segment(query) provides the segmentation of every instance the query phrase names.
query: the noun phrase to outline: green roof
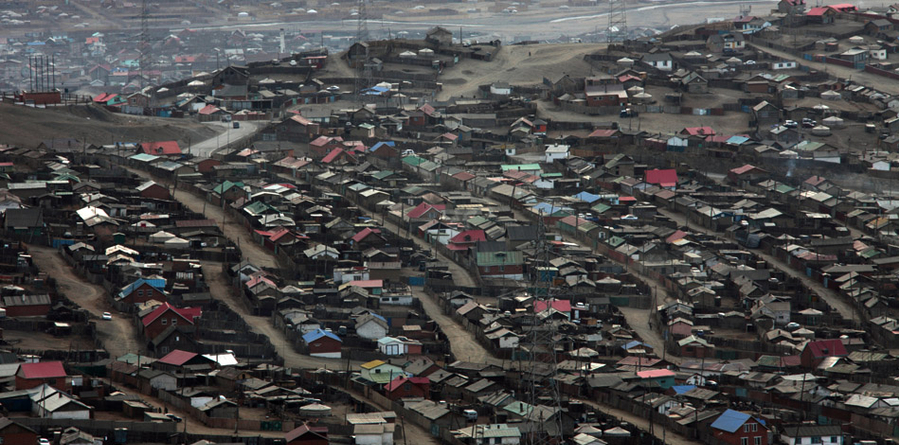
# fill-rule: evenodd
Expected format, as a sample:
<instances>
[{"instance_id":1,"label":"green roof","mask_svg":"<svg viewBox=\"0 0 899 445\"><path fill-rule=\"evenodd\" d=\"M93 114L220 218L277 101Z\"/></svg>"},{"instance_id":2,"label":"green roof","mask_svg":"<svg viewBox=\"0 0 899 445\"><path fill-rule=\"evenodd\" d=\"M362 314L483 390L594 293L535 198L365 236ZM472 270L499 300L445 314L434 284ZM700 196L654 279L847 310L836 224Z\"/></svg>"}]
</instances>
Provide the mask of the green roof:
<instances>
[{"instance_id":1,"label":"green roof","mask_svg":"<svg viewBox=\"0 0 899 445\"><path fill-rule=\"evenodd\" d=\"M226 180L221 184L215 187L213 191L219 194L221 194L227 191L233 187L237 187L241 188L245 185L241 182L232 182Z\"/></svg>"},{"instance_id":2,"label":"green roof","mask_svg":"<svg viewBox=\"0 0 899 445\"><path fill-rule=\"evenodd\" d=\"M409 194L409 195L418 196L423 194L427 192L427 190L419 186L412 185L402 189L403 192Z\"/></svg>"},{"instance_id":3,"label":"green roof","mask_svg":"<svg viewBox=\"0 0 899 445\"><path fill-rule=\"evenodd\" d=\"M491 266L514 265L522 264L523 260L522 252L518 251L501 251L497 252L477 252L477 265L482 267Z\"/></svg>"},{"instance_id":4,"label":"green roof","mask_svg":"<svg viewBox=\"0 0 899 445\"><path fill-rule=\"evenodd\" d=\"M599 203L594 206L590 209L597 213L601 214L611 209L612 208L609 204Z\"/></svg>"},{"instance_id":5,"label":"green roof","mask_svg":"<svg viewBox=\"0 0 899 445\"><path fill-rule=\"evenodd\" d=\"M860 256L866 259L868 259L872 258L881 254L881 253L882 252L875 248L871 248L864 251L860 254Z\"/></svg>"},{"instance_id":6,"label":"green roof","mask_svg":"<svg viewBox=\"0 0 899 445\"><path fill-rule=\"evenodd\" d=\"M402 157L402 162L412 166L418 166L426 161L426 160L417 156L411 155L403 158Z\"/></svg>"},{"instance_id":7,"label":"green roof","mask_svg":"<svg viewBox=\"0 0 899 445\"><path fill-rule=\"evenodd\" d=\"M268 210L278 210L266 203L261 201L256 201L244 207L243 209L252 215L259 215L263 213Z\"/></svg>"},{"instance_id":8,"label":"green roof","mask_svg":"<svg viewBox=\"0 0 899 445\"><path fill-rule=\"evenodd\" d=\"M613 247L617 247L625 243L626 239L617 236L613 236L608 239L608 244Z\"/></svg>"},{"instance_id":9,"label":"green roof","mask_svg":"<svg viewBox=\"0 0 899 445\"><path fill-rule=\"evenodd\" d=\"M389 170L384 170L376 172L371 176L374 178L380 180L382 180L394 174L394 172Z\"/></svg>"},{"instance_id":10,"label":"green roof","mask_svg":"<svg viewBox=\"0 0 899 445\"><path fill-rule=\"evenodd\" d=\"M535 163L529 164L520 164L506 165L502 165L501 168L503 172L510 171L518 170L525 171L537 171L541 170L540 164Z\"/></svg>"},{"instance_id":11,"label":"green roof","mask_svg":"<svg viewBox=\"0 0 899 445\"><path fill-rule=\"evenodd\" d=\"M595 229L600 226L592 222L584 222L586 223L579 224L577 228L578 231L584 232L588 232Z\"/></svg>"},{"instance_id":12,"label":"green roof","mask_svg":"<svg viewBox=\"0 0 899 445\"><path fill-rule=\"evenodd\" d=\"M476 227L481 225L489 221L488 219L482 216L475 216L470 218L466 221L466 222L471 225Z\"/></svg>"},{"instance_id":13,"label":"green roof","mask_svg":"<svg viewBox=\"0 0 899 445\"><path fill-rule=\"evenodd\" d=\"M562 173L544 173L540 175L543 178L556 178L563 177Z\"/></svg>"},{"instance_id":14,"label":"green roof","mask_svg":"<svg viewBox=\"0 0 899 445\"><path fill-rule=\"evenodd\" d=\"M358 192L370 188L368 185L362 183L358 183L352 185L348 187L349 190Z\"/></svg>"},{"instance_id":15,"label":"green roof","mask_svg":"<svg viewBox=\"0 0 899 445\"><path fill-rule=\"evenodd\" d=\"M790 193L796 190L796 189L788 185L784 184L779 184L775 187L775 191L779 192L780 193Z\"/></svg>"}]
</instances>

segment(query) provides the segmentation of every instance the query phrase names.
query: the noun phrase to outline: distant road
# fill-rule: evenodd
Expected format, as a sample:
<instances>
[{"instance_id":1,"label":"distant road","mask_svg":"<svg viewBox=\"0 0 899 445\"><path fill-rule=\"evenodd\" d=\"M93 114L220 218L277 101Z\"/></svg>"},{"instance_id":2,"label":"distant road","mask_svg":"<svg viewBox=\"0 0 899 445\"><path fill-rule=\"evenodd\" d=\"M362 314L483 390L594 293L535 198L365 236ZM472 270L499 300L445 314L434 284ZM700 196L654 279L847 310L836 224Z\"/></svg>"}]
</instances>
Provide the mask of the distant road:
<instances>
[{"instance_id":1,"label":"distant road","mask_svg":"<svg viewBox=\"0 0 899 445\"><path fill-rule=\"evenodd\" d=\"M232 123L214 122L209 122L204 124L213 127L219 127L225 129L225 131L216 136L190 146L190 154L200 157L209 157L216 151L226 146L231 143L252 135L267 124L267 121L250 122L246 121L239 121L240 128L234 129Z\"/></svg>"}]
</instances>

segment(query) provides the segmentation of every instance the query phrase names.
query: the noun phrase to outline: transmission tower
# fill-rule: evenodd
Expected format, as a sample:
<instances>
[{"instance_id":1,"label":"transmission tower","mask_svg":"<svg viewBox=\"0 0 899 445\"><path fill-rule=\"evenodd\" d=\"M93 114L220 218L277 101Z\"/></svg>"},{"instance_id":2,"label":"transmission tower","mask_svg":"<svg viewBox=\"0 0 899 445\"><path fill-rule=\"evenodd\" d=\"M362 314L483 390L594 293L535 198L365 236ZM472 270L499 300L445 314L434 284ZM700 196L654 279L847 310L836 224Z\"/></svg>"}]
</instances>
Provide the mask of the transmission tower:
<instances>
[{"instance_id":1,"label":"transmission tower","mask_svg":"<svg viewBox=\"0 0 899 445\"><path fill-rule=\"evenodd\" d=\"M538 308L548 311L555 301L552 277L545 273L550 263L550 246L546 239L546 228L542 214L539 218L537 240L532 264L539 265L532 277L532 291L534 295L532 328L527 338L527 344L529 351L529 384L528 403L533 411L527 414L527 418L534 426L530 435L529 445L544 445L561 442L563 432L561 418L562 413L561 396L556 378L557 372L557 343L559 339L558 322L549 317L544 317Z\"/></svg>"},{"instance_id":2,"label":"transmission tower","mask_svg":"<svg viewBox=\"0 0 899 445\"><path fill-rule=\"evenodd\" d=\"M355 89L357 96L362 89L371 86L371 79L372 75L370 62L371 56L370 50L367 44L369 38L368 23L368 18L366 4L366 0L359 0L357 8L357 30L355 38L356 42L364 45L364 55L360 58L358 54L356 57L357 68L356 66ZM359 73L360 68L362 72L360 77ZM361 67L357 65L361 62Z\"/></svg>"},{"instance_id":3,"label":"transmission tower","mask_svg":"<svg viewBox=\"0 0 899 445\"><path fill-rule=\"evenodd\" d=\"M616 42L623 42L627 37L628 32L627 28L626 5L626 0L609 0L609 12L608 39L610 44Z\"/></svg>"},{"instance_id":4,"label":"transmission tower","mask_svg":"<svg viewBox=\"0 0 899 445\"><path fill-rule=\"evenodd\" d=\"M144 87L144 71L145 67L149 68L150 53L152 46L149 33L149 21L150 15L149 0L143 0L142 5L140 18L141 20L141 26L139 40L139 70L141 91Z\"/></svg>"}]
</instances>

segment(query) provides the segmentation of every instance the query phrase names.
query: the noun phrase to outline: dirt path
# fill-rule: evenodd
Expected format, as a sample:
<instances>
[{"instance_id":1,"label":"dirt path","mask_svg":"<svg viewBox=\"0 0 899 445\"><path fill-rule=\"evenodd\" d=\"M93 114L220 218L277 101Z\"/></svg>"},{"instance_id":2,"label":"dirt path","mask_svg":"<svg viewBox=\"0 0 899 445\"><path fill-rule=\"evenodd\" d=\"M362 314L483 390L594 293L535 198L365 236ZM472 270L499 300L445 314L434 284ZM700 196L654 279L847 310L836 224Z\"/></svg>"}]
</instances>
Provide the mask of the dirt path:
<instances>
[{"instance_id":1,"label":"dirt path","mask_svg":"<svg viewBox=\"0 0 899 445\"><path fill-rule=\"evenodd\" d=\"M273 255L255 242L248 230L231 216L225 217L224 211L219 207L207 202L204 207L204 201L201 197L183 190L177 190L172 198L187 206L192 211L205 214L207 218L217 221L227 238L239 244L244 259L260 267L276 269L280 267ZM125 167L129 171L145 179L150 179L163 184L170 184L166 179L156 177L146 172Z\"/></svg>"},{"instance_id":2,"label":"dirt path","mask_svg":"<svg viewBox=\"0 0 899 445\"><path fill-rule=\"evenodd\" d=\"M72 301L88 311L96 320L96 326L105 347L112 357L118 357L132 352L137 353L141 352L143 343L140 339L135 328L127 315L117 313L109 302L104 288L90 283L74 273L73 269L67 264L56 249L38 246L29 246L29 251L35 264L43 271L47 273L57 281L61 293ZM113 319L108 321L102 320L101 315L105 311L113 312Z\"/></svg>"},{"instance_id":3,"label":"dirt path","mask_svg":"<svg viewBox=\"0 0 899 445\"><path fill-rule=\"evenodd\" d=\"M645 432L649 432L649 419L632 414L626 411L617 409L588 400L583 400L588 404L598 411L599 411L634 425ZM662 444L671 445L694 445L699 444L702 442L689 439L673 432L666 432L659 425L654 425L653 432L656 438L663 440ZM660 418L661 414L655 414Z\"/></svg>"},{"instance_id":4,"label":"dirt path","mask_svg":"<svg viewBox=\"0 0 899 445\"><path fill-rule=\"evenodd\" d=\"M830 307L839 312L842 317L847 320L851 320L856 319L855 311L843 296L832 290L825 288L821 283L790 267L786 263L775 257L758 249L750 249L758 256L779 269L788 275L799 280L807 287L814 291L827 302ZM695 230L714 237L720 237L720 234L709 229L692 224L688 224L685 215L665 209L659 209L659 213L668 217L675 221L683 220L691 230Z\"/></svg>"},{"instance_id":5,"label":"dirt path","mask_svg":"<svg viewBox=\"0 0 899 445\"><path fill-rule=\"evenodd\" d=\"M502 366L502 361L494 357L475 337L474 333L466 329L449 315L444 315L434 298L427 294L420 287L413 287L413 295L420 300L425 311L440 327L449 340L451 350L456 359L478 363L489 363Z\"/></svg>"},{"instance_id":6,"label":"dirt path","mask_svg":"<svg viewBox=\"0 0 899 445\"><path fill-rule=\"evenodd\" d=\"M783 59L796 61L802 65L810 67L844 79L852 79L856 82L876 89L882 92L894 95L899 94L899 82L895 82L890 79L861 71L851 68L837 65L820 63L803 59L792 54L759 45L748 43L748 46Z\"/></svg>"}]
</instances>

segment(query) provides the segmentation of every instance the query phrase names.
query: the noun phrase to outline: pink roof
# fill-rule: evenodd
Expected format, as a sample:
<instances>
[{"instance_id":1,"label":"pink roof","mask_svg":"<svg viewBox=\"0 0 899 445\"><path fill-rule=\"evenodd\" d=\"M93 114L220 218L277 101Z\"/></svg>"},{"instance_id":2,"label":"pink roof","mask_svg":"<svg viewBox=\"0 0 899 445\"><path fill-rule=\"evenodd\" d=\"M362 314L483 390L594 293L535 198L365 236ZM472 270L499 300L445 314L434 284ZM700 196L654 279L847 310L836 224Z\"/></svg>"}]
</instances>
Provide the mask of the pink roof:
<instances>
[{"instance_id":1,"label":"pink roof","mask_svg":"<svg viewBox=\"0 0 899 445\"><path fill-rule=\"evenodd\" d=\"M676 184L678 180L676 169L655 169L645 171L645 182L651 184Z\"/></svg>"},{"instance_id":2,"label":"pink roof","mask_svg":"<svg viewBox=\"0 0 899 445\"><path fill-rule=\"evenodd\" d=\"M277 287L274 282L263 274L255 274L251 279L246 282L246 288L250 289L261 283L265 283L273 287Z\"/></svg>"},{"instance_id":3,"label":"pink roof","mask_svg":"<svg viewBox=\"0 0 899 445\"><path fill-rule=\"evenodd\" d=\"M149 142L141 143L141 148L144 153L155 155L176 155L182 153L177 141L158 141L156 142Z\"/></svg>"},{"instance_id":4,"label":"pink roof","mask_svg":"<svg viewBox=\"0 0 899 445\"><path fill-rule=\"evenodd\" d=\"M683 239L687 234L686 232L679 230L678 230L664 240L668 243L671 243L678 240Z\"/></svg>"},{"instance_id":5,"label":"pink roof","mask_svg":"<svg viewBox=\"0 0 899 445\"><path fill-rule=\"evenodd\" d=\"M614 129L597 129L588 135L588 138L601 137L599 138L606 137L611 137L618 133L618 130Z\"/></svg>"},{"instance_id":6,"label":"pink roof","mask_svg":"<svg viewBox=\"0 0 899 445\"><path fill-rule=\"evenodd\" d=\"M19 375L26 379L35 379L58 378L67 376L61 361L52 361L50 362L28 363L24 363L20 365Z\"/></svg>"},{"instance_id":7,"label":"pink roof","mask_svg":"<svg viewBox=\"0 0 899 445\"><path fill-rule=\"evenodd\" d=\"M158 360L159 364L160 363L176 366L181 366L189 361L194 358L198 356L198 354L181 350L175 350Z\"/></svg>"},{"instance_id":8,"label":"pink roof","mask_svg":"<svg viewBox=\"0 0 899 445\"><path fill-rule=\"evenodd\" d=\"M440 136L451 141L454 141L458 139L458 136L454 134L448 132L443 134Z\"/></svg>"},{"instance_id":9,"label":"pink roof","mask_svg":"<svg viewBox=\"0 0 899 445\"><path fill-rule=\"evenodd\" d=\"M409 377L401 376L396 378L390 382L385 386L385 390L392 391L400 387L405 383L409 383L417 385L426 385L430 383L430 380L426 377Z\"/></svg>"},{"instance_id":10,"label":"pink roof","mask_svg":"<svg viewBox=\"0 0 899 445\"><path fill-rule=\"evenodd\" d=\"M451 177L453 177L460 181L467 181L472 179L475 178L475 175L464 171L456 174Z\"/></svg>"},{"instance_id":11,"label":"pink roof","mask_svg":"<svg viewBox=\"0 0 899 445\"><path fill-rule=\"evenodd\" d=\"M638 372L637 371L637 375L642 378L656 378L673 376L676 374L672 371L667 369L659 369L657 370L650 370Z\"/></svg>"},{"instance_id":12,"label":"pink roof","mask_svg":"<svg viewBox=\"0 0 899 445\"><path fill-rule=\"evenodd\" d=\"M618 198L619 202L635 202L636 200L636 198L632 196L621 196Z\"/></svg>"},{"instance_id":13,"label":"pink roof","mask_svg":"<svg viewBox=\"0 0 899 445\"><path fill-rule=\"evenodd\" d=\"M826 12L827 10L831 9L830 7L826 6L824 7L816 7L811 9L807 12L807 16L823 16Z\"/></svg>"},{"instance_id":14,"label":"pink roof","mask_svg":"<svg viewBox=\"0 0 899 445\"><path fill-rule=\"evenodd\" d=\"M555 309L561 312L571 312L571 304L570 300L553 300L549 302L543 301L534 301L534 308L535 312L542 312L546 310L550 306Z\"/></svg>"},{"instance_id":15,"label":"pink roof","mask_svg":"<svg viewBox=\"0 0 899 445\"><path fill-rule=\"evenodd\" d=\"M351 286L357 286L365 289L370 288L379 288L383 287L383 280L355 280L348 283Z\"/></svg>"},{"instance_id":16,"label":"pink roof","mask_svg":"<svg viewBox=\"0 0 899 445\"><path fill-rule=\"evenodd\" d=\"M739 16L734 19L734 23L747 23L751 21L756 17L753 16Z\"/></svg>"},{"instance_id":17,"label":"pink roof","mask_svg":"<svg viewBox=\"0 0 899 445\"><path fill-rule=\"evenodd\" d=\"M215 113L219 111L221 111L221 109L215 106L210 104L211 105L207 105L198 111L198 114L203 115L210 115Z\"/></svg>"},{"instance_id":18,"label":"pink roof","mask_svg":"<svg viewBox=\"0 0 899 445\"><path fill-rule=\"evenodd\" d=\"M147 326L149 325L165 313L170 311L176 313L183 319L190 324L194 324L194 319L200 317L202 312L201 308L197 307L193 308L177 308L166 302L159 306L153 311L142 319L143 326Z\"/></svg>"},{"instance_id":19,"label":"pink roof","mask_svg":"<svg viewBox=\"0 0 899 445\"><path fill-rule=\"evenodd\" d=\"M295 115L291 117L291 120L305 126L311 125L314 123L313 122L300 115Z\"/></svg>"},{"instance_id":20,"label":"pink roof","mask_svg":"<svg viewBox=\"0 0 899 445\"><path fill-rule=\"evenodd\" d=\"M729 171L737 175L740 175L758 168L750 164L749 164L744 165L744 166L732 169Z\"/></svg>"},{"instance_id":21,"label":"pink roof","mask_svg":"<svg viewBox=\"0 0 899 445\"><path fill-rule=\"evenodd\" d=\"M815 186L819 185L827 181L827 179L823 177L819 176L812 176L803 182L810 185Z\"/></svg>"},{"instance_id":22,"label":"pink roof","mask_svg":"<svg viewBox=\"0 0 899 445\"><path fill-rule=\"evenodd\" d=\"M700 135L712 135L716 134L712 127L705 126L701 127L688 127L683 129L681 133L686 134L693 136Z\"/></svg>"},{"instance_id":23,"label":"pink roof","mask_svg":"<svg viewBox=\"0 0 899 445\"><path fill-rule=\"evenodd\" d=\"M312 146L324 146L330 143L335 139L330 137L324 136L320 136L314 140L309 144Z\"/></svg>"},{"instance_id":24,"label":"pink roof","mask_svg":"<svg viewBox=\"0 0 899 445\"><path fill-rule=\"evenodd\" d=\"M636 76L629 74L626 75L618 76L618 80L620 83L624 83L632 80L641 81L642 79Z\"/></svg>"},{"instance_id":25,"label":"pink roof","mask_svg":"<svg viewBox=\"0 0 899 445\"><path fill-rule=\"evenodd\" d=\"M435 112L435 108L429 104L425 103L427 104L425 104L417 109L421 111L426 115L430 116Z\"/></svg>"},{"instance_id":26,"label":"pink roof","mask_svg":"<svg viewBox=\"0 0 899 445\"><path fill-rule=\"evenodd\" d=\"M352 238L352 240L357 243L362 241L370 235L373 234L379 234L381 233L380 229L366 228L356 234Z\"/></svg>"}]
</instances>

